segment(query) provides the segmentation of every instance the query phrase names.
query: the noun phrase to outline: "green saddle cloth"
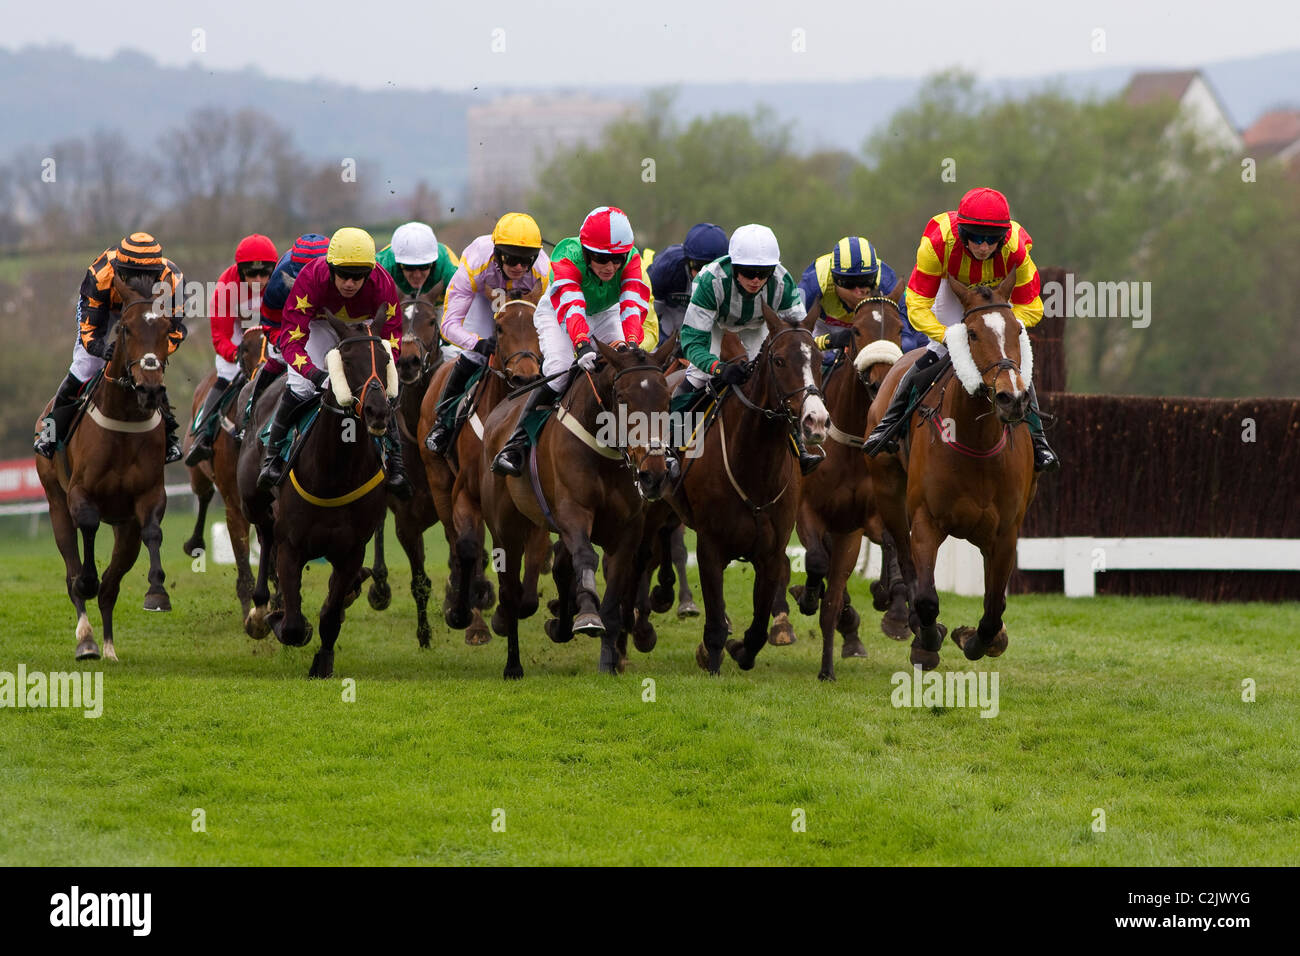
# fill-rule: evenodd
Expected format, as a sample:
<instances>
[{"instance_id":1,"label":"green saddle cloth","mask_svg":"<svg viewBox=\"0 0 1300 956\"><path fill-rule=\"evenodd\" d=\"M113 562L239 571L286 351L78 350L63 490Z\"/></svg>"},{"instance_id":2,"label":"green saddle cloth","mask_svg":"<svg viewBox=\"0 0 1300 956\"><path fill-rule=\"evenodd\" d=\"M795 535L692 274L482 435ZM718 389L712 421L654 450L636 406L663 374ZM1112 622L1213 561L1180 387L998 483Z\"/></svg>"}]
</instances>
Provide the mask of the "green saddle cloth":
<instances>
[{"instance_id":1,"label":"green saddle cloth","mask_svg":"<svg viewBox=\"0 0 1300 956\"><path fill-rule=\"evenodd\" d=\"M285 439L276 448L272 449L269 443L271 425L273 421L273 415L259 432L259 438L268 451L274 450L284 461L289 461L291 457L290 452L300 440L306 436L317 419L322 409L319 400L305 406L301 411L286 434Z\"/></svg>"},{"instance_id":2,"label":"green saddle cloth","mask_svg":"<svg viewBox=\"0 0 1300 956\"><path fill-rule=\"evenodd\" d=\"M457 419L460 408L468 401L472 401L473 396L476 386L484 375L487 367L484 363L470 377L460 395L454 401L448 402L449 396L444 395L441 405L442 411L438 419L444 427L452 427Z\"/></svg>"},{"instance_id":3,"label":"green saddle cloth","mask_svg":"<svg viewBox=\"0 0 1300 956\"><path fill-rule=\"evenodd\" d=\"M544 426L554 411L554 406L534 409L527 414L522 421L522 425L528 437L529 445L535 445Z\"/></svg>"},{"instance_id":4,"label":"green saddle cloth","mask_svg":"<svg viewBox=\"0 0 1300 956\"><path fill-rule=\"evenodd\" d=\"M197 434L206 427L211 426L214 421L219 421L223 415L243 388L243 384L236 388L232 382L221 395L210 419L203 420L203 409L206 405L206 401L200 406L191 423L190 433Z\"/></svg>"}]
</instances>

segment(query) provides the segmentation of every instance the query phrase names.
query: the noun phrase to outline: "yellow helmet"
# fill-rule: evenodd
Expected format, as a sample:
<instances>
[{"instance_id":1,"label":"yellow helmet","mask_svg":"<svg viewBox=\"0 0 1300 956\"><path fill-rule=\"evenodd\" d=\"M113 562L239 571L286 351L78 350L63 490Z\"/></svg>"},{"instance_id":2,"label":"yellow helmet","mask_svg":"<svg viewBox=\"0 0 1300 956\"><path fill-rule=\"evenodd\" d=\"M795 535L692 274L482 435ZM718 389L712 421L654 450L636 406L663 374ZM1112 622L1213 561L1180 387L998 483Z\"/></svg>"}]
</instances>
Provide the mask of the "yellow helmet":
<instances>
[{"instance_id":1,"label":"yellow helmet","mask_svg":"<svg viewBox=\"0 0 1300 956\"><path fill-rule=\"evenodd\" d=\"M503 215L497 222L492 233L493 244L540 250L542 243L540 230L534 219L527 214L513 212Z\"/></svg>"},{"instance_id":2,"label":"yellow helmet","mask_svg":"<svg viewBox=\"0 0 1300 956\"><path fill-rule=\"evenodd\" d=\"M330 265L348 267L374 266L376 261L375 241L367 231L355 227L344 227L337 230L330 240L325 258Z\"/></svg>"}]
</instances>

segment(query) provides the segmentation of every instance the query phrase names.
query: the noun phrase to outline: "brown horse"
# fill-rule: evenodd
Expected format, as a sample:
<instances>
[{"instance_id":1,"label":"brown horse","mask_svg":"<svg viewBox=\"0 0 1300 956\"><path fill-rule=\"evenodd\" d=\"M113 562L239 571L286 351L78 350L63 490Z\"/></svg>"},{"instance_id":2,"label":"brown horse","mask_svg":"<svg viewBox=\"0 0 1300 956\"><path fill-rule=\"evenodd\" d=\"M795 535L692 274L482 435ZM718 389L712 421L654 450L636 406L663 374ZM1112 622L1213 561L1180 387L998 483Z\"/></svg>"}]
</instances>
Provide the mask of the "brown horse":
<instances>
[{"instance_id":1,"label":"brown horse","mask_svg":"<svg viewBox=\"0 0 1300 956\"><path fill-rule=\"evenodd\" d=\"M56 543L65 562L67 591L77 613L75 655L78 660L100 658L84 602L97 596L103 624L104 658L117 661L113 638L112 615L123 575L133 566L143 541L150 556L149 586L144 603L145 610L170 611L160 556L162 537L161 521L167 504L164 483L165 435L159 405L169 349L170 317L153 312L151 303L116 277L113 284L123 304L111 356L81 421L52 460L36 455L36 468L46 494ZM114 527L114 549L101 583L97 575L93 544L101 521ZM80 530L84 554L79 551L76 535Z\"/></svg>"},{"instance_id":2,"label":"brown horse","mask_svg":"<svg viewBox=\"0 0 1300 956\"><path fill-rule=\"evenodd\" d=\"M677 344L671 336L651 355L635 347L620 351L591 339L606 364L590 374L573 367L571 384L530 454L528 474L515 478L492 473L489 465L515 427L521 408L514 402L501 402L484 426L480 494L482 513L505 562L498 574L500 602L492 627L509 641L505 678L522 678L517 622L536 611L537 593L520 582L520 567L526 556L530 567L540 567L549 548L548 526L556 529L563 544L554 560L553 573L558 595L555 622L548 622L547 633L554 642L566 642L576 633L601 636L600 673L617 673L624 667L627 631L631 630L637 579L635 557L640 544L644 502L659 498L669 486L666 431L670 394L662 369ZM604 601L598 597L595 579L598 563L593 544L607 551ZM626 435L616 424L613 444L594 437L614 423L627 423ZM648 643L637 640L642 652L653 647L653 633Z\"/></svg>"},{"instance_id":3,"label":"brown horse","mask_svg":"<svg viewBox=\"0 0 1300 956\"><path fill-rule=\"evenodd\" d=\"M238 419L242 416L244 396L239 389L221 422L214 440L212 458L188 467L191 487L198 501L198 512L192 535L183 545L186 554L193 557L206 550L204 539L207 511L215 489L220 491L225 510L226 523L237 569L236 590L241 607L241 620L250 610L253 581L249 559L249 524L238 504L237 471L239 443L234 436L238 429ZM237 360L245 379L250 380L266 358L266 339L260 326L246 331L238 347ZM191 410L191 422L196 418L217 378L215 368L200 383L195 392ZM187 454L198 434L191 431L184 438L183 451Z\"/></svg>"},{"instance_id":4,"label":"brown horse","mask_svg":"<svg viewBox=\"0 0 1300 956\"><path fill-rule=\"evenodd\" d=\"M797 525L799 537L806 550L807 584L790 589L805 616L821 608L819 623L823 638L823 653L819 679L834 680L834 633L838 627L844 635L842 657L866 657L866 650L856 633L858 617L847 601L846 586L859 554L863 533L883 548L882 577L874 592L883 585L889 611L881 626L886 634L900 640L908 631L907 591L900 574L896 576L897 587L889 594L889 570L895 559L874 500L870 476L861 451L870 406L891 366L901 357L902 320L898 305L906 285L900 281L889 296L872 296L862 300L854 311L852 328L855 347L835 358L842 369L833 368L826 381L825 394L832 421L823 464L803 478ZM778 591L776 612L784 609L784 594Z\"/></svg>"},{"instance_id":5,"label":"brown horse","mask_svg":"<svg viewBox=\"0 0 1300 956\"><path fill-rule=\"evenodd\" d=\"M984 612L977 629L962 626L951 635L969 660L1000 655L1009 643L1002 619L1008 579L1015 563L1019 527L1036 488L1030 434L1024 420L1032 374L1032 357L1024 327L1014 315L1008 299L1016 278L1011 274L995 289L947 280L965 310L962 322L948 328L945 340L954 365L937 380L924 406L914 415L898 454L880 454L869 460L878 506L889 534L900 545L898 559L912 596L913 622L912 663L928 670L938 666L943 634L933 573L938 546L950 535L966 539L979 547L984 558ZM921 353L907 355L889 373L872 407L867 427L873 428L883 415L900 378Z\"/></svg>"},{"instance_id":6,"label":"brown horse","mask_svg":"<svg viewBox=\"0 0 1300 956\"><path fill-rule=\"evenodd\" d=\"M799 428L808 444L824 442L830 418L820 393L821 356L808 329L786 325L764 304L768 335L755 360L753 374L748 384L722 393L714 422L701 439L705 444L697 459L686 457L682 479L669 500L684 522L696 531L698 564L705 609L704 639L697 649L697 663L712 674L719 674L724 647L745 671L753 667L756 655L768 639L768 623L778 591L790 573L785 548L791 536L801 494L799 470L790 449L792 432ZM749 560L754 565L753 617L742 641L729 640L722 575L730 560Z\"/></svg>"},{"instance_id":7,"label":"brown horse","mask_svg":"<svg viewBox=\"0 0 1300 956\"><path fill-rule=\"evenodd\" d=\"M450 628L466 630L465 643L475 646L490 642L491 634L480 613L494 604L495 594L483 568L484 522L479 500L483 423L511 391L540 378L542 360L533 314L544 290L539 284L530 293L508 302L500 290L488 290L491 301L504 303L494 316L496 347L473 398L473 411L447 457L434 454L421 442L419 446L441 518L448 533L450 574L444 601L444 620ZM437 410L450 368L425 392L418 434L428 434L435 425ZM525 570L524 588L535 590L541 566L529 563Z\"/></svg>"},{"instance_id":8,"label":"brown horse","mask_svg":"<svg viewBox=\"0 0 1300 956\"><path fill-rule=\"evenodd\" d=\"M321 644L307 676L325 678L333 675L334 648L344 617L344 610L360 592L366 545L379 525L386 509L383 462L375 439L385 434L392 411L388 396L397 397L397 378L387 341L370 332L373 321L356 328L329 317L329 324L339 339L336 349L344 371L341 382L334 373L322 398L319 417L307 433L282 485L271 495L257 490L257 476L264 451L259 432L287 383L287 376L269 386L258 406L259 417L246 435L239 460L239 488L244 509L257 528L263 551L246 629L252 638L265 638L268 626L283 645L304 646L311 640L312 630L301 611L301 573L306 561L323 556L332 564L327 596L319 616ZM268 568L274 560L283 600L283 610L268 613Z\"/></svg>"},{"instance_id":9,"label":"brown horse","mask_svg":"<svg viewBox=\"0 0 1300 956\"><path fill-rule=\"evenodd\" d=\"M403 448L404 461L415 462L423 443L418 440L420 405L429 384L444 362L439 343L437 306L425 297L403 301L404 328L397 364L399 395L397 414L398 430ZM408 477L414 494L405 502L390 494L387 507L394 513L396 534L411 568L411 593L417 608L417 641L420 648L430 647L431 631L427 611L432 584L425 570L424 531L439 520L424 469L412 468ZM383 610L389 606L391 596L384 553L384 522L383 518L374 536L373 574L367 599L373 609Z\"/></svg>"}]
</instances>

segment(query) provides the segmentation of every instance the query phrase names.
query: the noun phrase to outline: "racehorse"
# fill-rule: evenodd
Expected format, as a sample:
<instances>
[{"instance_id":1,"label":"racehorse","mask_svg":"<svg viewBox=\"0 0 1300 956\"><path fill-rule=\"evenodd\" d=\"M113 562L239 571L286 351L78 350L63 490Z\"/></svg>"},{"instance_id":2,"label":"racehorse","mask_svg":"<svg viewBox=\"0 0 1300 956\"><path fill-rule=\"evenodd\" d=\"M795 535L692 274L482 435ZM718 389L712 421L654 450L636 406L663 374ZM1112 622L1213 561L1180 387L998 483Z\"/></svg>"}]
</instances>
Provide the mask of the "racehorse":
<instances>
[{"instance_id":1,"label":"racehorse","mask_svg":"<svg viewBox=\"0 0 1300 956\"><path fill-rule=\"evenodd\" d=\"M797 523L798 535L806 550L807 583L790 590L805 616L821 609L819 622L823 638L821 680L834 680L834 632L838 628L844 636L842 657L866 657L866 650L857 634L858 615L848 602L846 586L858 557L864 532L883 549L882 576L872 589L890 612L880 624L886 634L900 640L908 631L907 591L900 573L895 575L892 595L889 588L891 565L896 566L892 543L885 541L884 527L875 505L870 478L861 451L870 405L891 366L901 357L902 320L898 305L906 285L900 281L890 296L871 296L859 302L852 316L854 347L848 352L840 351L823 385L832 423L822 465L803 478ZM778 591L775 612L785 610L784 592Z\"/></svg>"},{"instance_id":2,"label":"racehorse","mask_svg":"<svg viewBox=\"0 0 1300 956\"><path fill-rule=\"evenodd\" d=\"M523 677L519 654L518 621L536 611L537 591L521 586L520 567L526 556L530 567L539 567L549 549L548 526L558 532L562 545L554 559L553 574L558 594L554 621L548 622L547 635L557 643L571 640L575 632L601 637L600 673L617 673L625 666L626 633L630 630L637 582L636 554L640 544L644 502L659 498L669 486L667 431L670 393L662 371L677 343L672 336L651 355L636 347L618 350L591 339L605 365L588 374L574 366L570 386L529 454L528 474L515 478L492 473L489 465L515 427L521 409L513 402L501 402L484 425L480 491L482 512L497 548L503 552L504 569L498 571L499 604L492 628L508 640L506 679ZM598 562L593 545L603 547L607 556L604 599L598 598L595 578ZM594 437L614 422L627 423L626 435L616 426L613 446ZM643 653L654 646L637 641Z\"/></svg>"},{"instance_id":3,"label":"racehorse","mask_svg":"<svg viewBox=\"0 0 1300 956\"><path fill-rule=\"evenodd\" d=\"M444 362L439 346L438 309L427 297L418 297L403 302L404 328L397 364L399 387L397 422L405 462L414 462L423 444L418 438L421 401L435 373ZM412 468L408 476L414 494L405 502L392 495L388 496L388 506L394 513L396 535L408 559L411 571L411 592L417 608L417 642L422 649L430 646L431 631L427 613L431 582L425 570L423 532L439 520L424 469ZM391 596L384 553L384 518L374 536L373 574L367 599L373 609L383 610L389 606Z\"/></svg>"},{"instance_id":4,"label":"racehorse","mask_svg":"<svg viewBox=\"0 0 1300 956\"><path fill-rule=\"evenodd\" d=\"M492 636L480 613L494 604L495 595L483 568L484 522L479 499L483 422L510 392L539 378L542 364L534 314L543 292L540 284L529 293L509 301L500 290L488 290L491 301L504 303L494 315L496 348L472 398L472 409L447 457L434 454L421 442L419 446L439 514L448 533L450 573L444 601L444 620L452 629L466 629L465 643L475 646L489 642ZM450 368L435 380L424 396L418 434L429 434L436 422L437 410ZM524 588L535 590L541 566L529 563L525 571Z\"/></svg>"},{"instance_id":5,"label":"racehorse","mask_svg":"<svg viewBox=\"0 0 1300 956\"><path fill-rule=\"evenodd\" d=\"M687 452L681 481L668 499L683 521L696 531L696 548L705 612L704 639L697 649L697 663L711 674L719 674L724 647L744 670L752 669L756 655L768 639L768 623L779 588L790 572L785 550L793 528L801 491L799 471L790 447L793 429L800 429L806 442L819 445L826 437L830 418L820 392L821 357L809 330L786 324L764 303L763 314L769 333L754 362L752 376L746 385L724 391L715 410L716 421L693 441L704 441L703 451L693 458ZM743 641L729 640L722 574L730 560L746 559L754 565L753 617Z\"/></svg>"},{"instance_id":6,"label":"racehorse","mask_svg":"<svg viewBox=\"0 0 1300 956\"><path fill-rule=\"evenodd\" d=\"M318 419L308 430L280 488L273 495L257 491L257 476L264 451L259 432L287 383L287 375L267 388L258 406L259 416L245 438L239 460L239 488L243 507L258 530L263 552L246 629L255 640L265 637L268 627L285 646L306 646L313 632L301 611L301 572L308 559L324 556L333 567L319 621L322 648L315 654L308 677L328 678L333 674L334 648L347 607L360 593L365 547L384 516L386 505L382 456L374 439L385 435L392 410L388 400L398 395L397 373L387 341L370 332L377 316L357 330L328 315L326 320L340 341L328 356L330 383L321 400ZM284 608L268 614L267 572L274 560Z\"/></svg>"},{"instance_id":7,"label":"racehorse","mask_svg":"<svg viewBox=\"0 0 1300 956\"><path fill-rule=\"evenodd\" d=\"M899 543L898 556L913 606L911 663L928 671L938 666L943 634L933 573L937 551L948 535L963 538L978 546L984 558L984 611L977 628L960 627L951 636L969 660L1001 655L1009 642L1002 619L1007 583L1015 563L1019 528L1036 488L1031 441L1025 418L1033 361L1028 335L1008 301L1016 276L1011 273L995 288L971 286L946 278L964 309L962 321L946 328L945 343L952 358L952 370L944 373L931 389L938 399L929 399L908 424L908 433L897 454L882 453L869 460L877 504L889 534ZM897 382L919 355L919 351L906 356L891 369L871 409L867 427L873 428L884 414Z\"/></svg>"},{"instance_id":8,"label":"racehorse","mask_svg":"<svg viewBox=\"0 0 1300 956\"><path fill-rule=\"evenodd\" d=\"M236 591L241 607L241 620L250 610L253 579L249 562L249 524L239 505L237 478L239 443L235 438L243 412L244 390L240 388L220 423L213 444L213 457L188 468L191 487L198 501L198 512L192 535L183 545L186 554L193 557L206 550L204 538L207 511L215 489L220 491L225 510L226 524L237 568ZM260 326L246 330L237 350L237 360L246 382L266 360L266 339ZM191 422L195 419L218 375L214 368L200 383L195 392L191 410ZM184 440L183 452L188 453L198 433L188 432Z\"/></svg>"},{"instance_id":9,"label":"racehorse","mask_svg":"<svg viewBox=\"0 0 1300 956\"><path fill-rule=\"evenodd\" d=\"M66 444L51 460L36 455L36 468L47 498L55 540L65 562L67 590L77 614L75 656L79 661L101 657L86 613L85 602L97 596L103 624L104 658L117 660L113 638L112 615L123 575L134 565L143 541L149 552L148 590L144 602L145 610L170 611L160 554L166 498L164 483L165 435L159 405L169 353L170 318L153 310L151 302L115 277L112 285L123 303L110 358ZM93 544L101 521L114 526L114 548L101 582L97 575ZM84 554L75 537L80 530Z\"/></svg>"}]
</instances>

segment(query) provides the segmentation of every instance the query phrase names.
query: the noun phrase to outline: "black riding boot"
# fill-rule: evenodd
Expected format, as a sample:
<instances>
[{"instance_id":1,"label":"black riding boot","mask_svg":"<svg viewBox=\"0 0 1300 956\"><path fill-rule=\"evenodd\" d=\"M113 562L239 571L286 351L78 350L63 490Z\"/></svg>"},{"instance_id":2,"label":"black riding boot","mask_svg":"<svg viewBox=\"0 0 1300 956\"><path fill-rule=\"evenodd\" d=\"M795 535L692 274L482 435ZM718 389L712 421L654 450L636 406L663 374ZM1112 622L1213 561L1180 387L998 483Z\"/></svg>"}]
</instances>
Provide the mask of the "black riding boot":
<instances>
[{"instance_id":1,"label":"black riding boot","mask_svg":"<svg viewBox=\"0 0 1300 956\"><path fill-rule=\"evenodd\" d=\"M547 385L541 385L534 389L528 398L517 428L492 462L491 469L498 474L517 476L522 474L528 439L525 423L530 413L536 409L553 405L560 396Z\"/></svg>"},{"instance_id":2,"label":"black riding boot","mask_svg":"<svg viewBox=\"0 0 1300 956\"><path fill-rule=\"evenodd\" d=\"M435 454L444 455L457 428L457 423L445 423L446 416L461 396L469 379L480 366L462 355L453 367L443 392L443 398L437 407L435 425L425 440L426 447Z\"/></svg>"},{"instance_id":3,"label":"black riding boot","mask_svg":"<svg viewBox=\"0 0 1300 956\"><path fill-rule=\"evenodd\" d=\"M266 448L266 454L256 483L259 490L267 491L279 485L284 476L284 462L279 453L279 446L287 435L302 406L314 400L313 396L300 397L294 394L291 389L286 387L278 403L273 417Z\"/></svg>"},{"instance_id":4,"label":"black riding boot","mask_svg":"<svg viewBox=\"0 0 1300 956\"><path fill-rule=\"evenodd\" d=\"M1047 442L1044 432L1034 386L1031 384L1028 391L1029 403L1029 409L1026 417L1030 428L1034 455L1034 471L1039 472L1049 472L1058 470L1060 466L1060 461Z\"/></svg>"},{"instance_id":5,"label":"black riding boot","mask_svg":"<svg viewBox=\"0 0 1300 956\"><path fill-rule=\"evenodd\" d=\"M264 391L283 374L283 369L277 373L268 374L264 365L253 377L253 388L245 410L241 412L239 425L234 437L237 443L242 443L248 423L255 411L258 400Z\"/></svg>"},{"instance_id":6,"label":"black riding boot","mask_svg":"<svg viewBox=\"0 0 1300 956\"><path fill-rule=\"evenodd\" d=\"M185 459L185 464L192 467L213 456L213 445L216 429L216 410L230 383L222 377L218 377L209 391L198 417L196 437L189 453Z\"/></svg>"},{"instance_id":7,"label":"black riding boot","mask_svg":"<svg viewBox=\"0 0 1300 956\"><path fill-rule=\"evenodd\" d=\"M791 445L800 467L801 475L806 476L812 472L824 459L824 455L814 455L809 452L801 437L796 433L791 433Z\"/></svg>"},{"instance_id":8,"label":"black riding boot","mask_svg":"<svg viewBox=\"0 0 1300 956\"><path fill-rule=\"evenodd\" d=\"M179 436L179 425L174 416L166 390L164 386L159 397L159 409L165 425L166 447L165 464L170 464L181 460L182 454Z\"/></svg>"},{"instance_id":9,"label":"black riding boot","mask_svg":"<svg viewBox=\"0 0 1300 956\"><path fill-rule=\"evenodd\" d=\"M41 430L34 443L34 452L48 459L52 459L58 445L74 415L79 394L85 383L78 379L69 372L57 390L50 413L43 421Z\"/></svg>"},{"instance_id":10,"label":"black riding boot","mask_svg":"<svg viewBox=\"0 0 1300 956\"><path fill-rule=\"evenodd\" d=\"M898 451L898 440L893 436L910 402L913 392L922 393L929 388L939 375L951 363L948 355L941 358L934 352L928 351L916 361L899 382L884 416L868 437L863 448L864 452L873 457L882 450L892 453Z\"/></svg>"},{"instance_id":11,"label":"black riding boot","mask_svg":"<svg viewBox=\"0 0 1300 956\"><path fill-rule=\"evenodd\" d=\"M395 409L389 420L387 432L383 439L385 454L387 475L386 490L402 501L409 500L413 494L413 489L405 473L401 436L399 432L397 418L399 411Z\"/></svg>"}]
</instances>

